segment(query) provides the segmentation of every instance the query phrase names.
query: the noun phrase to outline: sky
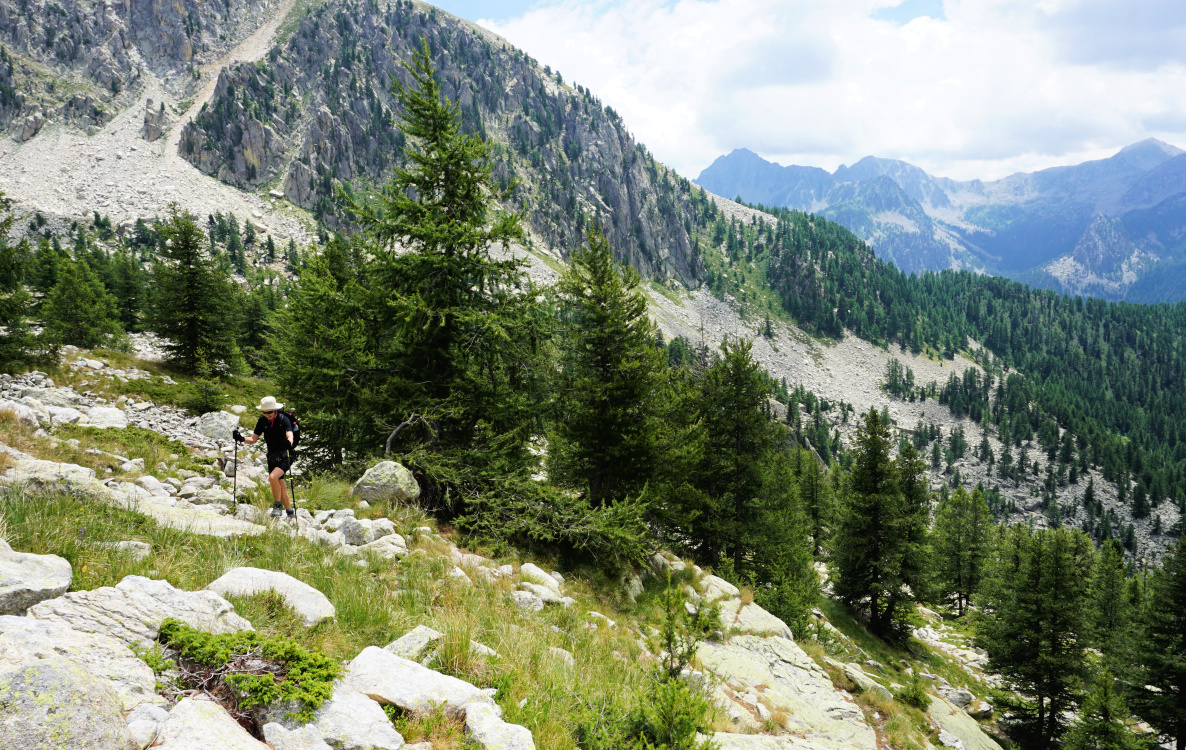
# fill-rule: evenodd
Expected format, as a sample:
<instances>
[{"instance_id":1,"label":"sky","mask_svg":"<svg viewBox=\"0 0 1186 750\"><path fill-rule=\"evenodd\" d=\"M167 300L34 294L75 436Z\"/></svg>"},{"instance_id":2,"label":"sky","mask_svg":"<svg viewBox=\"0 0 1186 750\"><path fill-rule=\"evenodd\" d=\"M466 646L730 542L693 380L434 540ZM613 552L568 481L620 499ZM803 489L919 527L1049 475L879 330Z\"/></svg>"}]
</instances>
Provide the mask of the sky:
<instances>
[{"instance_id":1,"label":"sky","mask_svg":"<svg viewBox=\"0 0 1186 750\"><path fill-rule=\"evenodd\" d=\"M934 174L959 179L996 179L1011 173L1107 157L1124 146L1153 136L1186 149L1186 0L440 0L439 7L491 29L563 75L566 82L581 83L621 114L630 130L662 161L692 179L718 156L745 147L774 162L835 168L869 155L907 160Z\"/></svg>"}]
</instances>

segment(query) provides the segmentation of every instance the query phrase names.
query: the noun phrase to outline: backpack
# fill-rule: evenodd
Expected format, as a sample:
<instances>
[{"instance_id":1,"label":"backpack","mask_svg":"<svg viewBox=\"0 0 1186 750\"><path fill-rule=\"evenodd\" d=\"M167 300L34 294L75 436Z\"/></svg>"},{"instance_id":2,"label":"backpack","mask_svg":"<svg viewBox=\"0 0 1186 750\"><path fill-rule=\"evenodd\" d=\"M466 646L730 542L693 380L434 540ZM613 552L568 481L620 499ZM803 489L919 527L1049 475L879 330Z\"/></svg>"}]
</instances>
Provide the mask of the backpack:
<instances>
[{"instance_id":1,"label":"backpack","mask_svg":"<svg viewBox=\"0 0 1186 750\"><path fill-rule=\"evenodd\" d=\"M282 410L278 412L290 421L292 426L293 442L291 447L294 448L300 443L301 437L301 430L296 415L290 411Z\"/></svg>"}]
</instances>

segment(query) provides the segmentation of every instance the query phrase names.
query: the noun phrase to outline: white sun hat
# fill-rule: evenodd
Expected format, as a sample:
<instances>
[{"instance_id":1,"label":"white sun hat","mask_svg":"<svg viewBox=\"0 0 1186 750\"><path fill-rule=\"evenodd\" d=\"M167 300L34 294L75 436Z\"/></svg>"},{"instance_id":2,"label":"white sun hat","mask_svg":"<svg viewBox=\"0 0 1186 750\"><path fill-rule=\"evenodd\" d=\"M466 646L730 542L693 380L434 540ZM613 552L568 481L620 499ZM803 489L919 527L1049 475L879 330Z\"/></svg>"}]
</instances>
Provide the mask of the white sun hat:
<instances>
[{"instance_id":1,"label":"white sun hat","mask_svg":"<svg viewBox=\"0 0 1186 750\"><path fill-rule=\"evenodd\" d=\"M263 398L257 407L258 410L262 412L267 411L277 411L284 408L284 404L277 402L275 398L271 396L268 396Z\"/></svg>"}]
</instances>

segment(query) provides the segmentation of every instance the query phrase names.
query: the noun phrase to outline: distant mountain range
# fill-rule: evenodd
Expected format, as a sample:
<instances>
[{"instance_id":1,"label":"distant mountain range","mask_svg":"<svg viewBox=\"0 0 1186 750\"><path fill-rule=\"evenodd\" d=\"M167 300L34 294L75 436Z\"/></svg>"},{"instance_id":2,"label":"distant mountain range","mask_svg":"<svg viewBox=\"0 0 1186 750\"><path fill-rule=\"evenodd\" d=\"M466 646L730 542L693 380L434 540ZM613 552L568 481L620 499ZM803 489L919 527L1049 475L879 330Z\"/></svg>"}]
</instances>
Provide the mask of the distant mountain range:
<instances>
[{"instance_id":1,"label":"distant mountain range","mask_svg":"<svg viewBox=\"0 0 1186 750\"><path fill-rule=\"evenodd\" d=\"M1186 151L1152 138L1127 147L1107 159L1013 175L997 181L958 181L934 176L906 162L869 156L831 173L817 167L781 166L742 148L720 157L700 174L696 182L715 194L773 207L787 207L820 214L847 227L872 245L876 253L909 272L961 268L1003 275L1062 292L1142 302L1186 300Z\"/></svg>"}]
</instances>

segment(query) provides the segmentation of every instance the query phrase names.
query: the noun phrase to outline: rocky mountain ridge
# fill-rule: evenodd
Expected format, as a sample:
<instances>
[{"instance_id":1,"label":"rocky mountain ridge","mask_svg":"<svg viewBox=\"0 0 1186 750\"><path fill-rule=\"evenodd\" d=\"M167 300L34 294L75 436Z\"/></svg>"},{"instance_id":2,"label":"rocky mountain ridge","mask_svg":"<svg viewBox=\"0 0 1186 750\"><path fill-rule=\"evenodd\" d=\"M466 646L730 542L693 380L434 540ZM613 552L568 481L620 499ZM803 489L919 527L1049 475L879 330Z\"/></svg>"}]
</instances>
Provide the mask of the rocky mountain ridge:
<instances>
[{"instance_id":1,"label":"rocky mountain ridge","mask_svg":"<svg viewBox=\"0 0 1186 750\"><path fill-rule=\"evenodd\" d=\"M618 255L649 277L697 285L698 263L687 223L693 186L658 162L629 133L618 115L581 86L573 86L487 31L423 4L399 0L389 4L332 0L307 14L289 41L270 50L266 61L229 67L220 76L211 103L182 131L181 154L201 171L246 190L264 186L281 191L289 201L323 218L335 214L334 191L345 184L360 194L385 181L402 157L403 135L389 125L398 112L388 82L409 79L402 65L423 40L429 45L443 95L457 102L466 130L487 136L495 145L495 175L504 185L519 184L508 208L524 211L534 243L562 256L582 244L585 230L600 225Z\"/></svg>"},{"instance_id":2,"label":"rocky mountain ridge","mask_svg":"<svg viewBox=\"0 0 1186 750\"><path fill-rule=\"evenodd\" d=\"M1184 255L1180 237L1186 218L1179 208L1186 185L1182 177L1186 156L1176 147L1152 139L1128 146L1110 158L1031 173L1020 173L995 181L959 181L935 177L906 162L869 157L830 173L816 168L776 165L742 148L720 158L702 172L696 182L719 195L740 196L748 202L812 211L839 222L872 244L879 255L909 272L962 268L1010 276L1064 292L1138 301L1174 300L1186 296L1186 289L1175 292L1156 282L1155 269L1176 268ZM1085 262L1088 251L1095 260Z\"/></svg>"}]
</instances>

